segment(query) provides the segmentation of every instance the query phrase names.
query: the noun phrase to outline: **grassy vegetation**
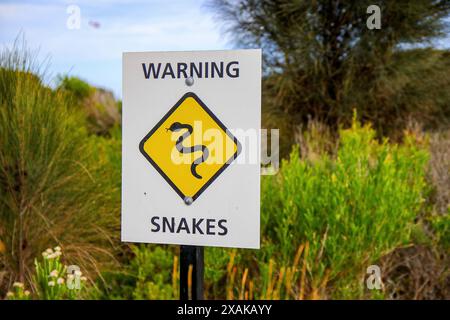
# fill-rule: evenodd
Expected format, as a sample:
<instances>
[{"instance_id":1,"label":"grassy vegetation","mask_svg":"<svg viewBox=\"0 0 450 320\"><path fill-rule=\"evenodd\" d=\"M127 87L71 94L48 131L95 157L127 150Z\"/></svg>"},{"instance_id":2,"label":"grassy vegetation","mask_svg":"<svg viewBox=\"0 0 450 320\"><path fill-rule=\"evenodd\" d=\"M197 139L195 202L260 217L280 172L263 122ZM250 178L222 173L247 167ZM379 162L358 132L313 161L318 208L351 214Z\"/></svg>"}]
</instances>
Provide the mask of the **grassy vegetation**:
<instances>
[{"instance_id":1,"label":"grassy vegetation","mask_svg":"<svg viewBox=\"0 0 450 320\"><path fill-rule=\"evenodd\" d=\"M32 283L33 261L46 248L56 243L64 247L67 257L85 269L100 272L99 266L101 261L113 261L113 238L119 236L111 232L119 229L119 187L110 181L109 163L105 163L106 157L100 155L96 143L90 139L83 118L83 113L70 107L65 96L60 92L52 90L41 81L42 75L31 73L35 70L31 60L21 51L14 49L11 51L5 50L0 55L0 239L6 250L1 254L0 261L2 274L0 285L3 289L12 285L14 281Z\"/></svg>"},{"instance_id":2,"label":"grassy vegetation","mask_svg":"<svg viewBox=\"0 0 450 320\"><path fill-rule=\"evenodd\" d=\"M449 232L448 205L448 157L440 156L449 150L438 149L446 140L430 139L419 130L410 130L402 134L401 144L376 138L375 130L368 125L361 125L355 116L351 125L340 129L336 137L327 126L312 122L297 134L298 145L294 146L277 175L262 177L261 212L261 250L210 248L205 249L205 294L207 299L272 299L391 298L392 282L399 283L404 279L391 272L392 278L382 278L386 285L382 291L369 291L364 284L367 267L372 264L393 265L394 258L410 261L407 255L397 253L419 245L436 253L442 263L432 270L437 276L433 278L431 290L439 287L445 297L447 293ZM119 240L120 220L121 148L120 119L98 129L104 114L92 112L92 105L101 105L103 100L94 98L98 90L79 80L64 77L58 89L50 89L36 67L20 49L2 51L0 59L0 297L11 299L61 299L84 298L109 299L178 299L178 248L174 246L121 244ZM72 264L79 265L88 279L82 292L73 293L64 289L66 267ZM41 255L45 248L57 246L62 248L64 255L51 253L51 259ZM419 289L409 285L413 297L421 297ZM427 253L426 259L434 259L435 255ZM120 103L115 103L118 113Z\"/></svg>"}]
</instances>

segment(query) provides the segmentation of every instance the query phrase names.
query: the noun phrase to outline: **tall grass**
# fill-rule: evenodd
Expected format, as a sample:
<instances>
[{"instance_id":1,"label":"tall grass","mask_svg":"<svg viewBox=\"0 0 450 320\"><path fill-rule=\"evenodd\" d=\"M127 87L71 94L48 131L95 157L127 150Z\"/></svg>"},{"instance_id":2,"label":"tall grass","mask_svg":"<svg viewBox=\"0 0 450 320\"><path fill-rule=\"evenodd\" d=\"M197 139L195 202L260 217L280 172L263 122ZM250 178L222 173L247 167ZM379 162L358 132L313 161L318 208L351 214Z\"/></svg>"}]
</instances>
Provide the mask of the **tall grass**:
<instances>
[{"instance_id":1,"label":"tall grass","mask_svg":"<svg viewBox=\"0 0 450 320\"><path fill-rule=\"evenodd\" d=\"M53 91L41 80L44 76L26 49L20 48L16 45L12 49L4 48L0 54L0 241L5 248L0 254L0 263L3 273L0 289L10 287L14 281L31 282L34 257L39 256L41 251L55 243L60 244L64 249L67 259L73 264L77 264L86 270L98 270L98 263L102 256L110 254L110 230L119 224L118 213L118 190L115 184L109 183L108 165L103 161L104 157L93 157L98 151L86 132L82 115L68 105L68 100L62 93Z\"/></svg>"}]
</instances>

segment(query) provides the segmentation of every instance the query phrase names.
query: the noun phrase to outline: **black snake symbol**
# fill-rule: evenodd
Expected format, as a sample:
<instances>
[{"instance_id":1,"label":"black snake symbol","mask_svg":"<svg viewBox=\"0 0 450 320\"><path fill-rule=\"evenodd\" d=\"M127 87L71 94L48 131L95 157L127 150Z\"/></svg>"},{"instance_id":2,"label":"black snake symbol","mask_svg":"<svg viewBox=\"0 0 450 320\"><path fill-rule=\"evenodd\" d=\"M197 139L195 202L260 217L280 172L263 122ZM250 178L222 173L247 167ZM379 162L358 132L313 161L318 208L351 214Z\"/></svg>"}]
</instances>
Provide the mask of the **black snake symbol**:
<instances>
[{"instance_id":1,"label":"black snake symbol","mask_svg":"<svg viewBox=\"0 0 450 320\"><path fill-rule=\"evenodd\" d=\"M178 122L174 122L169 128L166 128L166 132L167 131L175 132L184 129L188 130L176 140L176 146L177 150L181 153L192 153L198 151L202 151L203 155L195 160L191 165L191 171L192 175L198 179L202 179L202 176L199 175L196 170L198 165L206 160L209 156L209 152L208 148L204 145L196 145L189 147L185 147L181 144L185 139L193 133L193 129L191 125L187 124L183 124Z\"/></svg>"}]
</instances>

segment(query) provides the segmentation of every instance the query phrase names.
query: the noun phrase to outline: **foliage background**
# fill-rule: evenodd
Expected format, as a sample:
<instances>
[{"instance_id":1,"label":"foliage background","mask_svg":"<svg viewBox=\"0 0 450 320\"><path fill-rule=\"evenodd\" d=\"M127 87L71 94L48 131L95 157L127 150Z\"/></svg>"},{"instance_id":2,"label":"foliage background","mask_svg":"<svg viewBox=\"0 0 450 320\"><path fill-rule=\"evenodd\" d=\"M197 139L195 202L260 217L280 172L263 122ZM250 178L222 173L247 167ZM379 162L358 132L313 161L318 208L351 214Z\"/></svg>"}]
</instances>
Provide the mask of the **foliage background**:
<instances>
[{"instance_id":1,"label":"foliage background","mask_svg":"<svg viewBox=\"0 0 450 320\"><path fill-rule=\"evenodd\" d=\"M368 1L328 1L248 0L234 1L219 0L209 2L227 32L235 36L237 46L264 48L263 119L265 128L280 128L282 164L277 175L261 177L261 250L205 248L205 294L207 299L366 299L448 299L450 295L449 259L450 205L450 57L448 51L433 48L430 41L447 32L445 19L450 11L449 1L379 1L383 13L382 30L370 31L364 26ZM105 89L93 87L80 78L59 75L57 88L51 88L45 72L45 63L34 61L35 54L19 41L11 48L3 48L0 54L0 297L64 298L65 292L55 296L45 282L47 269L35 266L51 262L37 260L45 249L59 244L64 252L58 263L58 271L70 264L78 264L89 279L78 298L113 299L178 299L179 249L175 246L125 244L120 242L121 104ZM366 269L373 264L381 266L383 285L381 290L368 290Z\"/></svg>"}]
</instances>

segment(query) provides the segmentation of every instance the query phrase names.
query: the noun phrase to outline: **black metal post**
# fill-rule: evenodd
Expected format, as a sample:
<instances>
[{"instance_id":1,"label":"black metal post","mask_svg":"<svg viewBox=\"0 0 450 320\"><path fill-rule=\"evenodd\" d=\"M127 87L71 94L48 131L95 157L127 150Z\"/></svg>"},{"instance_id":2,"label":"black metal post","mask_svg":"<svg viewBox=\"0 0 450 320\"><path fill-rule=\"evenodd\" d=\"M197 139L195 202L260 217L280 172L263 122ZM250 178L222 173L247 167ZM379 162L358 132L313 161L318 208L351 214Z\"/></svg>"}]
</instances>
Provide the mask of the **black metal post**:
<instances>
[{"instance_id":1,"label":"black metal post","mask_svg":"<svg viewBox=\"0 0 450 320\"><path fill-rule=\"evenodd\" d=\"M204 268L204 248L200 246L189 246L181 245L180 248L180 300L188 300L190 296L192 300L203 300L203 290ZM192 281L191 292L189 292L188 282L189 272L189 266L192 265Z\"/></svg>"}]
</instances>

